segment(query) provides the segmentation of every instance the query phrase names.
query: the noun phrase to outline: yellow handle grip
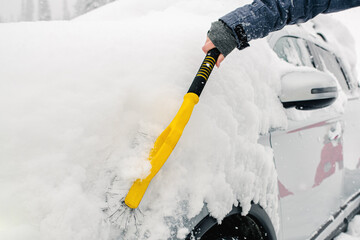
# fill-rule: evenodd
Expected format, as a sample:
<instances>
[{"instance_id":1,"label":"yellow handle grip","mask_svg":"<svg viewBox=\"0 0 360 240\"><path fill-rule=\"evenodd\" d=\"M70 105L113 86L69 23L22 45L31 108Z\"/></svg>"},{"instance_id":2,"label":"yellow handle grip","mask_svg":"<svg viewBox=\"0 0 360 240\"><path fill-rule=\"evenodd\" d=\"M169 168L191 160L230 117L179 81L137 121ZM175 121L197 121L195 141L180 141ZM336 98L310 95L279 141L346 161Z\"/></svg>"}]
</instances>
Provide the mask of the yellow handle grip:
<instances>
[{"instance_id":1,"label":"yellow handle grip","mask_svg":"<svg viewBox=\"0 0 360 240\"><path fill-rule=\"evenodd\" d=\"M161 134L156 140L153 148L150 153L149 157L152 167L150 173L147 177L143 179L139 179L134 182L127 195L125 199L125 204L129 207L134 209L138 207L146 191L148 186L153 178L161 168L168 158L175 147L182 134L183 131L191 116L194 106L198 103L199 99L198 95L194 93L188 93L184 96L184 100L178 112L175 117L170 124Z\"/></svg>"}]
</instances>

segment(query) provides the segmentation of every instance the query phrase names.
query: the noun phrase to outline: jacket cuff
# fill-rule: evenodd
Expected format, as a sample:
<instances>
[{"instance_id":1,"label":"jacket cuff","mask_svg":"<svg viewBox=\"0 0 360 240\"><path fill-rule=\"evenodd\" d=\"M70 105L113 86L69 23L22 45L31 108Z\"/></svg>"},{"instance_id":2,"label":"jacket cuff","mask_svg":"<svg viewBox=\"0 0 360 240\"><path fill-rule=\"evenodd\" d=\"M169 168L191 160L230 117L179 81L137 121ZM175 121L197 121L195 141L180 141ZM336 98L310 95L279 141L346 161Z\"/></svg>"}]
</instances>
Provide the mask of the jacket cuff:
<instances>
[{"instance_id":1,"label":"jacket cuff","mask_svg":"<svg viewBox=\"0 0 360 240\"><path fill-rule=\"evenodd\" d=\"M244 29L242 25L240 24L234 28L234 32L235 32L237 38L236 38L238 42L237 47L240 51L241 50L245 48L251 46L248 43L248 39Z\"/></svg>"},{"instance_id":2,"label":"jacket cuff","mask_svg":"<svg viewBox=\"0 0 360 240\"><path fill-rule=\"evenodd\" d=\"M243 25L229 20L233 20L232 14L231 13L222 17L219 21L223 22L231 31L234 36L235 36L237 44L237 48L240 50L241 50L249 46L250 46L248 42L250 41L250 39L248 35L246 33Z\"/></svg>"},{"instance_id":3,"label":"jacket cuff","mask_svg":"<svg viewBox=\"0 0 360 240\"><path fill-rule=\"evenodd\" d=\"M237 46L236 38L234 36L231 29L224 23L221 21L217 21L212 23L211 27L207 35L212 42L225 57Z\"/></svg>"}]
</instances>

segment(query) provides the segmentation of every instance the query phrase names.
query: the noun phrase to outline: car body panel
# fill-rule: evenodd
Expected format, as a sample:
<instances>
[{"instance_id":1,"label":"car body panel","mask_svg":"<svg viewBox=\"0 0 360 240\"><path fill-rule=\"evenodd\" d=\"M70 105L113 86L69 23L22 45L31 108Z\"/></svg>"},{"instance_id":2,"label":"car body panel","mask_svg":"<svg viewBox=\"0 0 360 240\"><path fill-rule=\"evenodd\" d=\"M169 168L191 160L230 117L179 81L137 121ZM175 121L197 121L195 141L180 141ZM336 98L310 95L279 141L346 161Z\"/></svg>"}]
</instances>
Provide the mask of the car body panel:
<instances>
[{"instance_id":1,"label":"car body panel","mask_svg":"<svg viewBox=\"0 0 360 240\"><path fill-rule=\"evenodd\" d=\"M271 141L279 179L281 227L279 238L288 240L299 239L326 239L334 233L336 229L352 211L356 210L359 202L357 193L360 188L359 180L360 156L360 141L359 137L360 131L360 103L357 93L356 80L340 59L334 52L337 52L324 39L297 26L293 26L282 31L272 34L268 39L270 46L274 49L278 41L283 38L303 39L311 56L308 60L303 61L301 57L284 59L298 66L312 67L334 76L338 82L338 87L342 93L339 104L345 108L341 112L336 107L310 111L305 120L295 120L289 119L289 127L287 131L271 133ZM292 114L297 114L300 110L294 109ZM329 66L336 68L328 70ZM295 55L298 54L294 49Z\"/></svg>"},{"instance_id":2,"label":"car body panel","mask_svg":"<svg viewBox=\"0 0 360 240\"><path fill-rule=\"evenodd\" d=\"M344 168L345 169L344 174L342 199L343 203L347 201L354 193L360 189L360 146L359 140L360 132L360 115L359 111L360 107L360 101L358 97L349 96L347 104L345 108L344 115L343 117L345 122L344 141Z\"/></svg>"},{"instance_id":3,"label":"car body panel","mask_svg":"<svg viewBox=\"0 0 360 240\"><path fill-rule=\"evenodd\" d=\"M337 80L340 93L339 99L334 106L306 112L296 109L289 109L288 129L274 129L269 134L260 136L258 143L272 148L274 153L274 160L278 174L280 229L277 236L278 240L331 239L345 227L345 223L359 210L360 198L360 147L360 123L360 104L357 80L337 54L337 50L324 40L326 35L317 33L295 25L269 35L267 39L270 47L274 49L279 40L285 37L291 39L290 45L292 53L288 52L290 59L285 59L293 65L303 67L298 71L317 71L327 74ZM200 215L193 219L188 227L191 229L206 216L208 212L205 205ZM329 64L339 68L334 74L329 71ZM290 71L297 71L296 68L289 67ZM304 54L304 56L296 56L296 54Z\"/></svg>"},{"instance_id":4,"label":"car body panel","mask_svg":"<svg viewBox=\"0 0 360 240\"><path fill-rule=\"evenodd\" d=\"M309 238L315 229L328 219L331 212L336 210L340 207L341 182L342 174L338 171L334 171L341 165L342 159L341 149L339 150L341 139L332 142L328 138L330 130L339 123L339 119L319 119L319 121L288 132L272 134L272 143L279 180L290 194L280 197L281 215L281 226L283 238L279 239L305 239ZM330 161L325 157L331 154L336 153L336 159ZM318 217L313 218L313 214Z\"/></svg>"}]
</instances>

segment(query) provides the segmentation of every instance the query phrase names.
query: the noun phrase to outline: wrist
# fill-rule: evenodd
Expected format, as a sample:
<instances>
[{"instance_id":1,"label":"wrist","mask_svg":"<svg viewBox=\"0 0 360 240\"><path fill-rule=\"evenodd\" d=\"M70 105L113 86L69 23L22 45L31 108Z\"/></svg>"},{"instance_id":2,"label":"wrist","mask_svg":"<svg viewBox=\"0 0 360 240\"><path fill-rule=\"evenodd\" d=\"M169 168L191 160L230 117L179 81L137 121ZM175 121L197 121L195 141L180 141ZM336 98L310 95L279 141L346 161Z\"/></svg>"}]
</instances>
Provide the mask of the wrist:
<instances>
[{"instance_id":1,"label":"wrist","mask_svg":"<svg viewBox=\"0 0 360 240\"><path fill-rule=\"evenodd\" d=\"M232 32L232 31L226 24L221 21L217 21L212 23L211 27L208 33L209 38L212 42L225 57L234 49L237 45L236 39Z\"/></svg>"}]
</instances>

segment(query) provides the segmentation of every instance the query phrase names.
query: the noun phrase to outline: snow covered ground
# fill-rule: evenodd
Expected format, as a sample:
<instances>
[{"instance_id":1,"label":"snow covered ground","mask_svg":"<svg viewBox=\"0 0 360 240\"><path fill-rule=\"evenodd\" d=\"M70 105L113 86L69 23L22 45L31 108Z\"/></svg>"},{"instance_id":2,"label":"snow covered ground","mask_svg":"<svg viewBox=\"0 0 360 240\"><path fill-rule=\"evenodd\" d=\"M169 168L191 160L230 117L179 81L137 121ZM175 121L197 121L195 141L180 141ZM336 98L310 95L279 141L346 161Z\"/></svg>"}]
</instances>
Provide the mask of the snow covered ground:
<instances>
[{"instance_id":1,"label":"snow covered ground","mask_svg":"<svg viewBox=\"0 0 360 240\"><path fill-rule=\"evenodd\" d=\"M201 50L210 22L239 5L238 1L231 0L224 3L213 0L158 0L149 2L130 0L117 2L71 22L14 23L0 25L0 67L0 190L0 240L34 239L106 239L119 237L120 231L110 226L102 210L108 206L105 200L109 193L118 193L113 198L122 199L134 180L147 174L149 167L147 156L154 140L173 118L204 56ZM130 226L129 233L139 232L128 239L166 239L170 236L184 237L186 232L183 228L186 221L199 213L205 201L211 214L220 221L238 200L247 211L252 201L262 204L278 228L277 203L277 181L271 149L257 143L259 133L265 133L271 128L285 128L287 124L286 115L277 97L280 90L279 75L288 66L278 59L264 40L253 41L251 48L231 54L213 74L176 149L150 186L141 204L143 215L140 229ZM353 229L357 229L359 220L355 220ZM182 230L174 233L174 225ZM338 239L347 239L345 234Z\"/></svg>"}]
</instances>

